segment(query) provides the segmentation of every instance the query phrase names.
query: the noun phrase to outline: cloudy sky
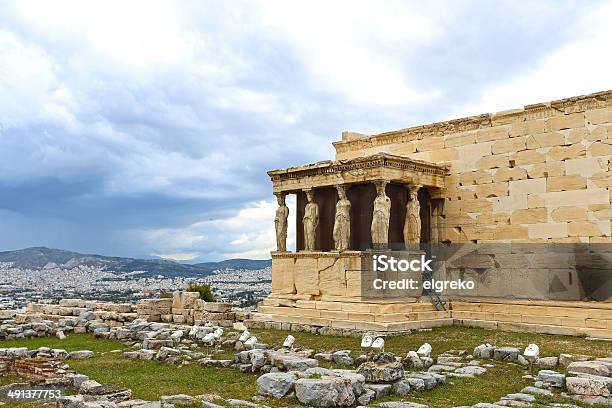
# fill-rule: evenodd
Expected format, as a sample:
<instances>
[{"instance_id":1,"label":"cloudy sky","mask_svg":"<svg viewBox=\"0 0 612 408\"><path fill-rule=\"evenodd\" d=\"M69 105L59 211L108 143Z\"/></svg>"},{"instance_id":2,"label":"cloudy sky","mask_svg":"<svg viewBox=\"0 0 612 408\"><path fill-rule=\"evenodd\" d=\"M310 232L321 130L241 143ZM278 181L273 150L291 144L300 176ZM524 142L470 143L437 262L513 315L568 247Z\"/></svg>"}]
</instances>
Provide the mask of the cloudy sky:
<instances>
[{"instance_id":1,"label":"cloudy sky","mask_svg":"<svg viewBox=\"0 0 612 408\"><path fill-rule=\"evenodd\" d=\"M79 1L0 2L0 251L39 245L118 256L155 257L197 261L238 257L267 258L274 245L273 219L275 204L266 170L333 158L332 142L345 130L374 133L598 91L612 89L612 2L584 1L485 2L469 1L426 2L388 1L246 1Z\"/></svg>"}]
</instances>

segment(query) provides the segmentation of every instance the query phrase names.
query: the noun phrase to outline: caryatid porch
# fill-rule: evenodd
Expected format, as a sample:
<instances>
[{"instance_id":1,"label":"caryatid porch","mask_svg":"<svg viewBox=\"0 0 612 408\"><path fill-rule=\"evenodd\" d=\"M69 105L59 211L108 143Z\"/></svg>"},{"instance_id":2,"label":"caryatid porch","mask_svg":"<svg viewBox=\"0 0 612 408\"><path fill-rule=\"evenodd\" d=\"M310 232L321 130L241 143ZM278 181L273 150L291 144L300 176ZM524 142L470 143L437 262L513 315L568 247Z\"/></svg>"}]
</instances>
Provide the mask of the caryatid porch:
<instances>
[{"instance_id":1,"label":"caryatid porch","mask_svg":"<svg viewBox=\"0 0 612 408\"><path fill-rule=\"evenodd\" d=\"M447 167L384 153L347 161L327 161L268 172L279 204L275 220L277 251L272 253L272 293L260 306L256 320L309 324L317 326L341 326L348 329L371 328L375 330L403 330L412 328L407 320L436 320L437 324L450 324L445 312L436 312L429 303L415 303L422 293L418 290L405 299L372 301L363 297L361 287L362 277L361 258L363 251L385 248L401 250L408 246L413 248L422 242L437 242L437 221ZM290 215L284 200L287 194L296 194L296 252L287 251L287 220Z\"/></svg>"}]
</instances>

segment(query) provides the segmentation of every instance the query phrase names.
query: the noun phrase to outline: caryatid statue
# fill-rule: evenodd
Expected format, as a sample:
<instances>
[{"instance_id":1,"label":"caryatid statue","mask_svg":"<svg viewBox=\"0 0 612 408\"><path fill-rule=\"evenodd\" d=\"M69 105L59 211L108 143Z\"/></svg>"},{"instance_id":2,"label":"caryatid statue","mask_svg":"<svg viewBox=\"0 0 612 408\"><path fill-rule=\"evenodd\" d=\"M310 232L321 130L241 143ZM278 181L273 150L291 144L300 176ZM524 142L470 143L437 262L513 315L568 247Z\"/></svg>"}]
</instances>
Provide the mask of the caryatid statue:
<instances>
[{"instance_id":1,"label":"caryatid statue","mask_svg":"<svg viewBox=\"0 0 612 408\"><path fill-rule=\"evenodd\" d=\"M303 219L304 232L305 250L308 251L315 251L316 232L319 221L319 212L318 205L313 201L314 195L313 190L307 190L305 191L308 203L306 204Z\"/></svg>"},{"instance_id":2,"label":"caryatid statue","mask_svg":"<svg viewBox=\"0 0 612 408\"><path fill-rule=\"evenodd\" d=\"M343 251L349 249L350 243L350 214L351 204L346 195L346 190L344 186L336 186L338 193L339 199L336 204L335 221L333 231L333 237L335 245L335 249L338 251Z\"/></svg>"},{"instance_id":3,"label":"caryatid statue","mask_svg":"<svg viewBox=\"0 0 612 408\"><path fill-rule=\"evenodd\" d=\"M371 227L371 233L373 246L376 248L384 248L388 246L388 237L390 217L391 202L390 198L386 196L385 189L387 182L383 181L376 184L377 196L374 201L373 215Z\"/></svg>"},{"instance_id":4,"label":"caryatid statue","mask_svg":"<svg viewBox=\"0 0 612 408\"><path fill-rule=\"evenodd\" d=\"M418 199L418 191L420 186L413 185L408 187L409 196L409 200L406 206L406 214L403 232L404 241L406 246L420 244L421 229L420 210L420 205Z\"/></svg>"},{"instance_id":5,"label":"caryatid statue","mask_svg":"<svg viewBox=\"0 0 612 408\"><path fill-rule=\"evenodd\" d=\"M288 225L287 221L289 213L289 209L285 202L285 193L275 193L278 203L278 207L276 211L275 220L274 219L275 225L276 235L277 251L287 251L286 243L287 237L287 231Z\"/></svg>"}]
</instances>

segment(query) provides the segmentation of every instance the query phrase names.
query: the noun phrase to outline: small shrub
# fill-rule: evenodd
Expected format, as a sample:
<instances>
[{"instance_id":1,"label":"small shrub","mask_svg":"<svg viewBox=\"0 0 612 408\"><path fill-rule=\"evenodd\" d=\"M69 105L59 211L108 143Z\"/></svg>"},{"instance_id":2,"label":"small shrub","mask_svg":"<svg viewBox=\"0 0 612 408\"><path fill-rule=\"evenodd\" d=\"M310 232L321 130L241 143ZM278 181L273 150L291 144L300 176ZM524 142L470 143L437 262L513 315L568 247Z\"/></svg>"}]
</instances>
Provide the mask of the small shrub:
<instances>
[{"instance_id":1,"label":"small shrub","mask_svg":"<svg viewBox=\"0 0 612 408\"><path fill-rule=\"evenodd\" d=\"M216 300L212 292L209 284L189 284L188 288L187 286L187 291L192 292L198 292L200 295L200 299L201 299L207 302L216 302Z\"/></svg>"},{"instance_id":2,"label":"small shrub","mask_svg":"<svg viewBox=\"0 0 612 408\"><path fill-rule=\"evenodd\" d=\"M159 297L162 299L172 298L172 294L168 292L164 291L161 291Z\"/></svg>"}]
</instances>

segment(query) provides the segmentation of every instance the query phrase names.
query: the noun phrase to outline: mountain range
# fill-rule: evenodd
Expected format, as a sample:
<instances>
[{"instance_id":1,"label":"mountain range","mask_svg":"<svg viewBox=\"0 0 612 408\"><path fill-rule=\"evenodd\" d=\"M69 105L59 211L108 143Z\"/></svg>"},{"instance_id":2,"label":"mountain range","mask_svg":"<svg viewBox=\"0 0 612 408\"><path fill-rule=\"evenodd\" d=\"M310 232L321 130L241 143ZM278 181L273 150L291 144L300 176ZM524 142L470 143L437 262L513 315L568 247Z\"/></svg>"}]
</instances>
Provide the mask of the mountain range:
<instances>
[{"instance_id":1,"label":"mountain range","mask_svg":"<svg viewBox=\"0 0 612 408\"><path fill-rule=\"evenodd\" d=\"M83 254L65 250L42 247L34 247L19 250L0 252L0 262L12 262L14 267L25 269L42 269L46 267L54 266L69 269L82 265L95 267L121 274L137 271L144 271L143 276L153 276L160 275L170 277L181 276L186 277L207 275L215 270L228 268L253 270L266 268L271 265L271 260L231 259L218 262L210 262L191 264L185 264L163 259L142 259L104 256L93 254Z\"/></svg>"}]
</instances>

